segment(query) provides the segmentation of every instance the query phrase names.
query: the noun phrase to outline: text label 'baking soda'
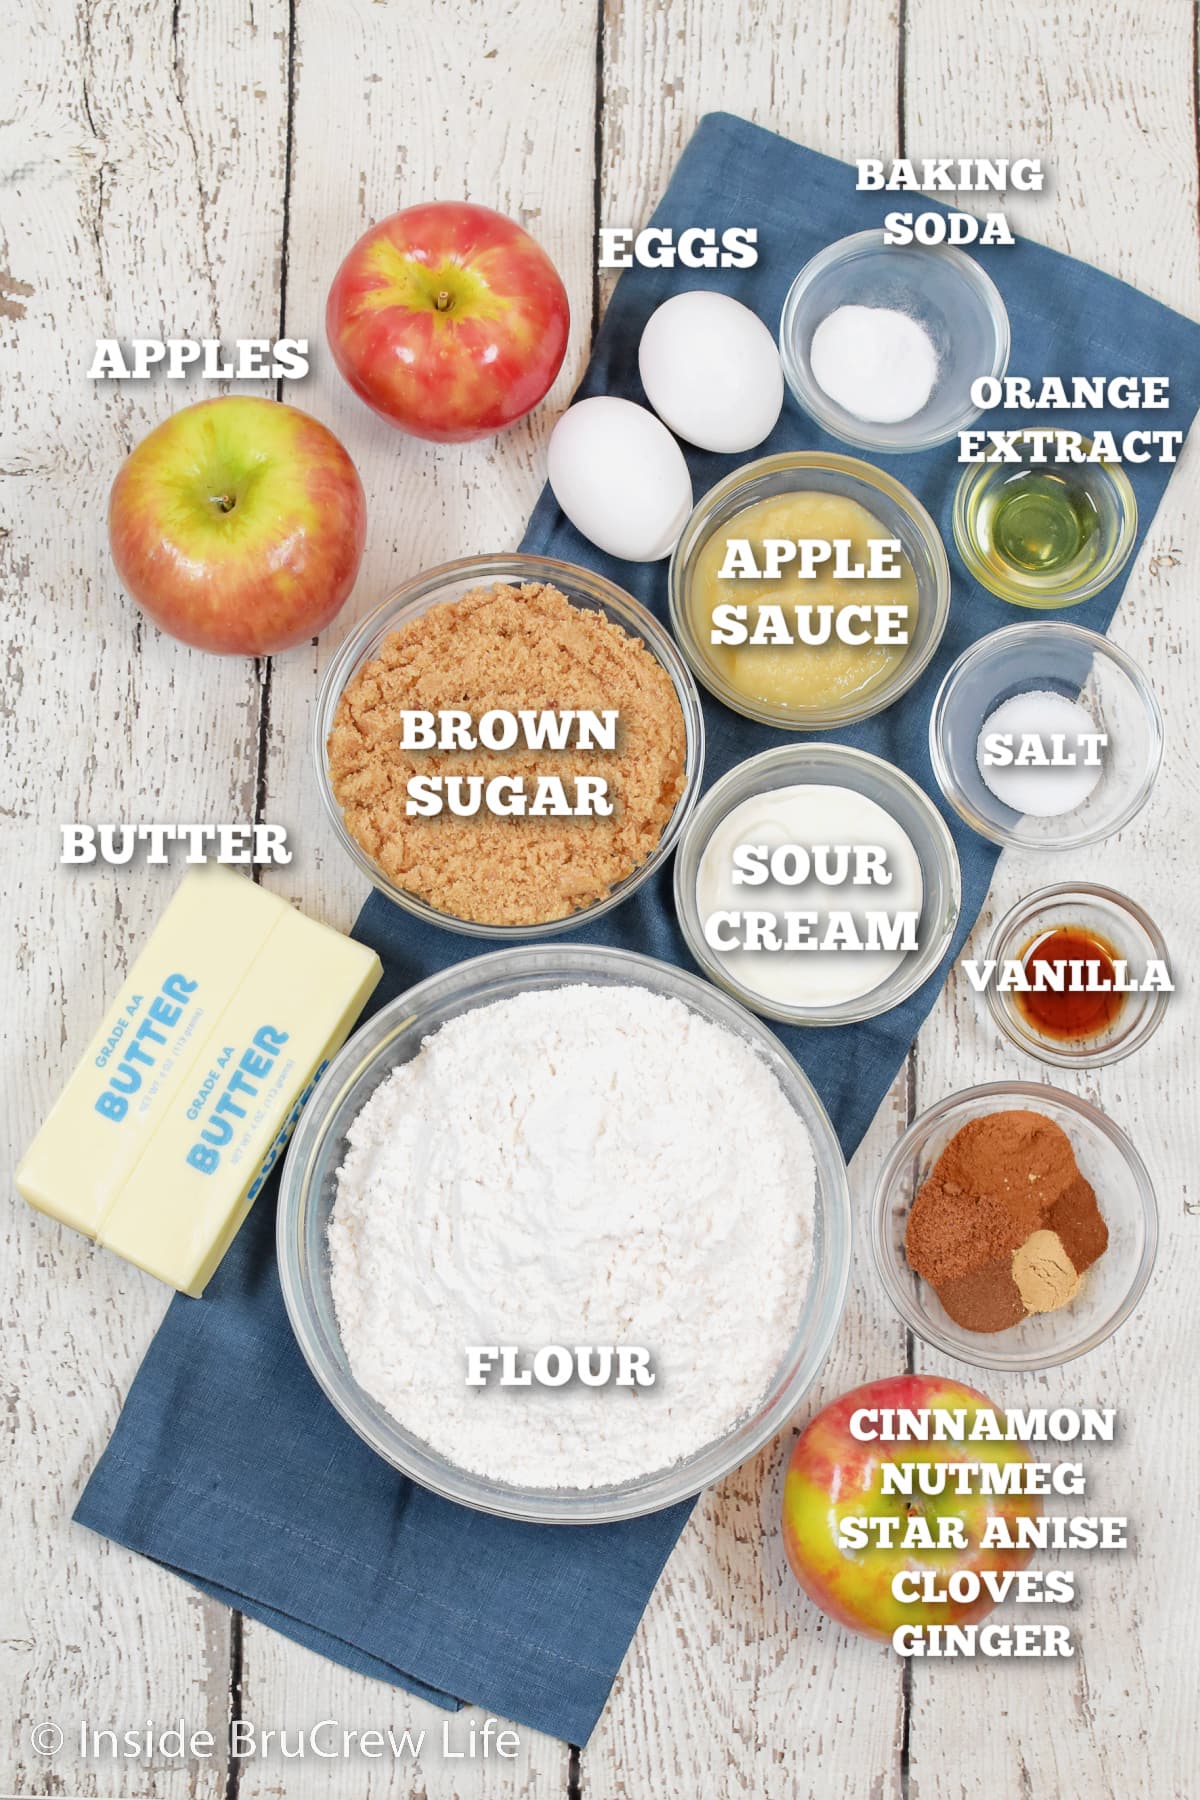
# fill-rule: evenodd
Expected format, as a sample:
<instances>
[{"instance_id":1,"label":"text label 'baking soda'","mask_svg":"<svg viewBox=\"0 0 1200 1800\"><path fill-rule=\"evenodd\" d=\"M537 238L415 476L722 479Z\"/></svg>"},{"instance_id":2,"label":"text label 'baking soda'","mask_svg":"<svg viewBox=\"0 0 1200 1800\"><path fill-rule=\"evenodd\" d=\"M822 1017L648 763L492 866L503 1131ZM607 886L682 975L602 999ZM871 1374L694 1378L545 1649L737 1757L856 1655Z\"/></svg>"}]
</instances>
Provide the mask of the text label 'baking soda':
<instances>
[{"instance_id":1,"label":"text label 'baking soda'","mask_svg":"<svg viewBox=\"0 0 1200 1800\"><path fill-rule=\"evenodd\" d=\"M916 160L898 159L885 166L883 159L858 159L856 186L859 191L970 192L1041 191L1045 176L1040 158L1022 157L1013 159L953 158ZM1013 244L1015 240L1004 213L991 211L981 216L957 211L889 212L884 219L884 243L963 244L977 241L983 244Z\"/></svg>"}]
</instances>

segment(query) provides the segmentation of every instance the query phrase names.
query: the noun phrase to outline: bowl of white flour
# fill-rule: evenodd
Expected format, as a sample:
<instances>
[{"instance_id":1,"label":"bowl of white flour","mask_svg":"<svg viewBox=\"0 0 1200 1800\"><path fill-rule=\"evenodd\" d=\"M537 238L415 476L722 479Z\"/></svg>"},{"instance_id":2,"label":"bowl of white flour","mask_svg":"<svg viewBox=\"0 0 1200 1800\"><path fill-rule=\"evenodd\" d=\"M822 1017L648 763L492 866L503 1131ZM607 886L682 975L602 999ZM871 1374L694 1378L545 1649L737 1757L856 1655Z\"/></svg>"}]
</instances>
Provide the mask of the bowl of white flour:
<instances>
[{"instance_id":1,"label":"bowl of white flour","mask_svg":"<svg viewBox=\"0 0 1200 1800\"><path fill-rule=\"evenodd\" d=\"M286 1160L278 1214L279 1269L290 1321L313 1374L344 1419L385 1460L433 1491L485 1510L543 1522L584 1523L638 1516L696 1493L754 1454L787 1420L820 1367L844 1306L851 1230L844 1158L808 1079L765 1026L713 986L670 965L610 948L536 946L475 958L432 977L381 1009L339 1052L304 1111Z\"/></svg>"}]
</instances>

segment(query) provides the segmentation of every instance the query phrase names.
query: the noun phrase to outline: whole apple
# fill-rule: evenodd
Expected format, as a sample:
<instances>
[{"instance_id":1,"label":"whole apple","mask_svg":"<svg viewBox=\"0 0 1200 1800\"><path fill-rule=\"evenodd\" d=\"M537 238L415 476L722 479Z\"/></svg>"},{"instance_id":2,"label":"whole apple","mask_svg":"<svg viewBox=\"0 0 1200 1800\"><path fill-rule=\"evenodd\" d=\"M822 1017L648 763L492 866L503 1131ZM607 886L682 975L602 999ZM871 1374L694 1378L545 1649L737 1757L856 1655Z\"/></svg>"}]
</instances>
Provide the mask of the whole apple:
<instances>
[{"instance_id":1,"label":"whole apple","mask_svg":"<svg viewBox=\"0 0 1200 1800\"><path fill-rule=\"evenodd\" d=\"M521 226L493 210L472 204L449 202L417 205L390 216L371 228L348 253L335 278L327 300L326 333L337 366L355 393L384 418L412 435L440 442L465 441L493 434L526 415L545 395L563 362L569 329L569 305L563 284L547 255Z\"/></svg>"},{"instance_id":2,"label":"whole apple","mask_svg":"<svg viewBox=\"0 0 1200 1800\"><path fill-rule=\"evenodd\" d=\"M993 1515L1037 1517L1042 1509L1036 1497L960 1495L949 1485L941 1496L883 1494L880 1469L885 1462L906 1465L1029 1461L1024 1445L1014 1441L897 1441L884 1436L866 1442L852 1434L850 1420L859 1409L964 1409L969 1420L980 1410L997 1410L981 1393L953 1381L910 1374L872 1382L840 1396L812 1420L795 1444L785 1478L783 1505L784 1548L791 1568L806 1593L826 1613L848 1627L871 1636L889 1638L897 1627L973 1622L988 1614L995 1602L986 1592L973 1602L904 1600L893 1595L892 1582L901 1571L930 1571L943 1578L958 1570L1017 1570L1029 1563L1031 1551L981 1547L986 1521ZM839 1540L843 1520L852 1517L896 1521L883 1529L897 1539L891 1548L872 1540L863 1548L843 1548ZM951 1520L962 1519L968 1548L904 1548L901 1543L910 1521L923 1519L932 1538L956 1535Z\"/></svg>"},{"instance_id":3,"label":"whole apple","mask_svg":"<svg viewBox=\"0 0 1200 1800\"><path fill-rule=\"evenodd\" d=\"M294 407L264 398L229 396L201 402L171 416L141 441L119 471L111 491L108 520L111 551L122 583L134 600L164 631L193 646L220 653L262 657L312 638L334 619L354 584L365 540L367 507L355 465L337 438L316 419Z\"/></svg>"}]
</instances>

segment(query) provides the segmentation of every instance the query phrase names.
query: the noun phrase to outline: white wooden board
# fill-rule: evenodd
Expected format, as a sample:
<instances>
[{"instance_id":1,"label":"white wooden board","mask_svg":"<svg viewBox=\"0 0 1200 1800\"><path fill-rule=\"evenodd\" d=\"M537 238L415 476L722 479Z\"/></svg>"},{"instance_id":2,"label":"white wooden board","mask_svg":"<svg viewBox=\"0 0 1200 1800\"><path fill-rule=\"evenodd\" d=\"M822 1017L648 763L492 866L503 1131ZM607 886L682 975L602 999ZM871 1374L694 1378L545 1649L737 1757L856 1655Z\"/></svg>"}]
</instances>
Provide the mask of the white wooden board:
<instances>
[{"instance_id":1,"label":"white wooden board","mask_svg":"<svg viewBox=\"0 0 1200 1800\"><path fill-rule=\"evenodd\" d=\"M172 8L51 0L8 23L0 99L0 573L9 630L0 735L10 977L2 1028L11 1167L174 878L59 869L56 824L76 819L269 817L293 828L298 859L270 882L335 925L348 926L363 895L316 810L307 740L319 675L342 632L412 571L452 556L513 545L541 485L545 438L585 365L593 311L593 225L642 222L703 111L731 109L832 154L1042 154L1054 171L1049 193L1012 203L1014 224L1200 317L1193 19L1187 0L1001 7L969 0L832 0L767 14L750 0L634 0L598 11L591 0L337 0L181 0ZM1198 1023L1186 981L1200 944L1189 880L1200 816L1190 750L1200 698L1192 623L1199 456L1180 467L1131 582L1113 633L1151 673L1168 721L1168 760L1151 808L1115 842L1076 859L1004 859L975 941L1022 890L1066 874L1098 877L1147 901L1166 932L1185 984L1157 1040L1135 1060L1073 1084L1111 1110L1145 1150L1161 1189L1164 1250L1143 1311L1112 1344L1061 1376L1009 1384L997 1399L1116 1402L1126 1423L1119 1446L1094 1460L1097 1496L1135 1518L1136 1552L1083 1566L1075 1664L900 1666L888 1651L834 1628L800 1597L783 1564L777 1522L784 1439L704 1498L656 1590L601 1724L583 1754L527 1731L515 1764L317 1765L208 1765L105 1768L71 1750L39 1763L28 1736L37 1723L182 1718L221 1733L234 1699L261 1723L442 1726L437 1710L328 1664L70 1525L68 1516L165 1302L156 1285L12 1203L5 1211L4 1385L10 1434L0 1665L0 1792L151 1796L352 1793L469 1797L832 1796L1171 1797L1200 1793L1187 1626L1200 1604L1191 1518L1200 1472L1195 1440L1198 1114L1192 1052ZM315 373L288 396L325 419L351 447L366 485L372 527L362 574L341 621L318 645L259 669L194 656L139 624L108 563L102 515L111 474L132 443L180 400L159 381L106 389L84 379L89 344L106 334L272 335L312 338ZM323 296L342 252L372 218L424 197L481 199L527 222L562 270L574 311L568 360L546 407L497 443L438 450L397 437L348 394L322 351ZM962 979L952 980L852 1170L858 1245L847 1314L811 1406L857 1381L903 1368L906 1341L863 1258L862 1228L874 1171L911 1111L968 1082L1018 1073ZM951 1366L917 1348L918 1367Z\"/></svg>"}]
</instances>

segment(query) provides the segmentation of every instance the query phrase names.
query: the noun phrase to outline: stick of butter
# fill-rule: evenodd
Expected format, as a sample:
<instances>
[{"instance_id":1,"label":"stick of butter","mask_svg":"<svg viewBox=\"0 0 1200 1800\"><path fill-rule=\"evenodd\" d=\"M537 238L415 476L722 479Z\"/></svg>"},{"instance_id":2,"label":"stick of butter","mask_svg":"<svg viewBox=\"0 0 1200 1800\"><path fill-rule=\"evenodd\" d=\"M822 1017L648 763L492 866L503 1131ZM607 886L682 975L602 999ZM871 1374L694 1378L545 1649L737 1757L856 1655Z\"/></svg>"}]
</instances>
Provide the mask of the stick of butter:
<instances>
[{"instance_id":1,"label":"stick of butter","mask_svg":"<svg viewBox=\"0 0 1200 1800\"><path fill-rule=\"evenodd\" d=\"M219 865L203 865L185 877L16 1173L17 1190L30 1203L188 1294L200 1295L277 1159L318 1075L346 1037L383 972L374 952L295 911L289 904Z\"/></svg>"}]
</instances>

